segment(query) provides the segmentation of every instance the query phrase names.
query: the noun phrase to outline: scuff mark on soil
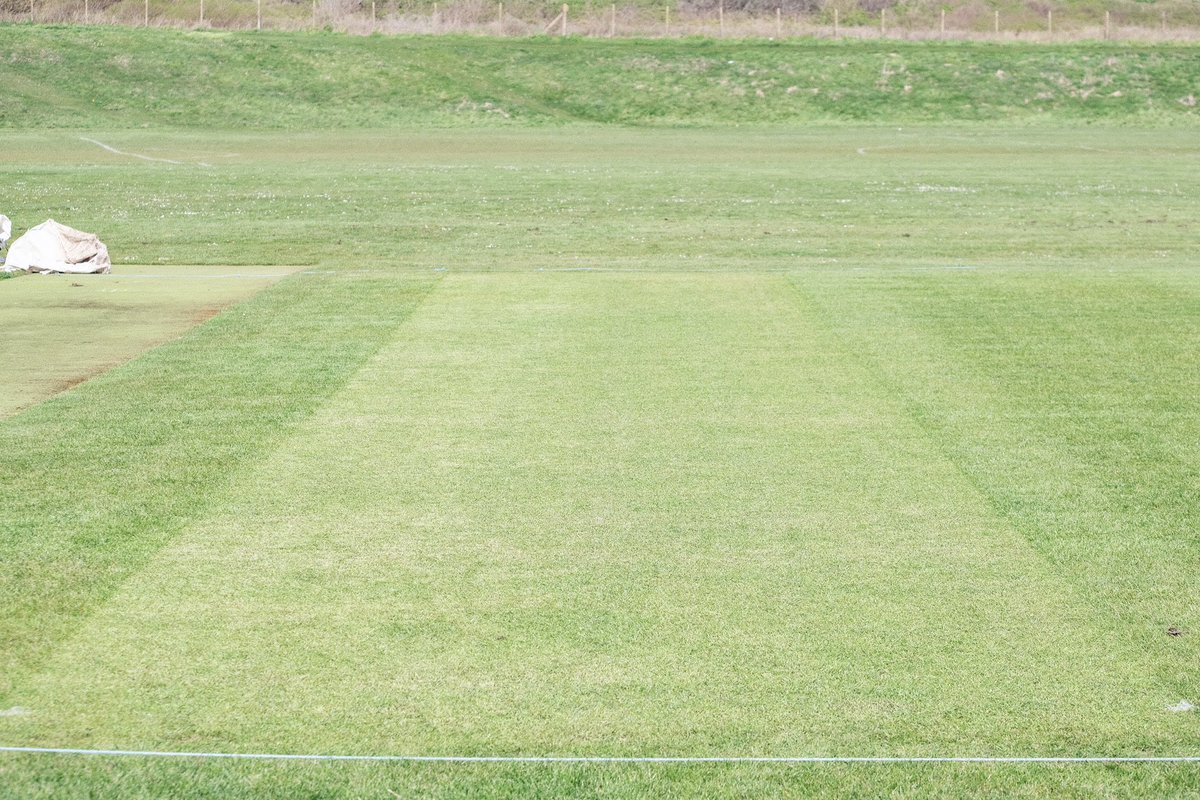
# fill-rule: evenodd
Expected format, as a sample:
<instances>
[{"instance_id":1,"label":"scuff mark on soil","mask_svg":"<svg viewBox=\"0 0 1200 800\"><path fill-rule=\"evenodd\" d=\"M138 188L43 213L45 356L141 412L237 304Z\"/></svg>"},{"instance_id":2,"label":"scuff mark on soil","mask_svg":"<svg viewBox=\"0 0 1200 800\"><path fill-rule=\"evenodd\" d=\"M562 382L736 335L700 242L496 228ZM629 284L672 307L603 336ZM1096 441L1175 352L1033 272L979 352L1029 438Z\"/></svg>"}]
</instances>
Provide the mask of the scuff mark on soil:
<instances>
[{"instance_id":1,"label":"scuff mark on soil","mask_svg":"<svg viewBox=\"0 0 1200 800\"><path fill-rule=\"evenodd\" d=\"M217 315L226 308L229 304L218 304L204 307L198 310L191 315L190 319L192 323L198 325L208 320Z\"/></svg>"},{"instance_id":2,"label":"scuff mark on soil","mask_svg":"<svg viewBox=\"0 0 1200 800\"><path fill-rule=\"evenodd\" d=\"M61 380L51 385L50 390L50 395L52 396L60 394L105 372L125 362L113 362L96 366L83 373Z\"/></svg>"}]
</instances>

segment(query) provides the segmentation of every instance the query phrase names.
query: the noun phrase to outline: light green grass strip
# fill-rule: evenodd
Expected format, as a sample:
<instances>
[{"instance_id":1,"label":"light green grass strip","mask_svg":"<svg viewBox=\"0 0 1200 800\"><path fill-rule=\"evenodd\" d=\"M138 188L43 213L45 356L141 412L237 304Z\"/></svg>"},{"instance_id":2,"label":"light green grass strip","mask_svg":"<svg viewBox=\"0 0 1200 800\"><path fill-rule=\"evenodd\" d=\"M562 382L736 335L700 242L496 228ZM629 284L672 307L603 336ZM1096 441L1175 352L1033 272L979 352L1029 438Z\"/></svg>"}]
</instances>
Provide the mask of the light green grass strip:
<instances>
[{"instance_id":1,"label":"light green grass strip","mask_svg":"<svg viewBox=\"0 0 1200 800\"><path fill-rule=\"evenodd\" d=\"M319 406L392 334L432 285L430 280L299 275L214 319L183 338L0 424L0 608L0 708L17 681L31 670L102 601L186 523L210 504L213 490L235 478L245 467L262 459L276 443Z\"/></svg>"},{"instance_id":2,"label":"light green grass strip","mask_svg":"<svg viewBox=\"0 0 1200 800\"><path fill-rule=\"evenodd\" d=\"M986 752L998 755L1178 755L1197 743L1195 726L1164 708L1180 698L1156 680L1138 647L1110 633L1110 619L1074 591L913 420L905 406L780 276L573 274L449 276L354 380L139 573L11 699L30 713L3 719L5 743L37 746L267 752L745 756L787 753L917 756Z\"/></svg>"}]
</instances>

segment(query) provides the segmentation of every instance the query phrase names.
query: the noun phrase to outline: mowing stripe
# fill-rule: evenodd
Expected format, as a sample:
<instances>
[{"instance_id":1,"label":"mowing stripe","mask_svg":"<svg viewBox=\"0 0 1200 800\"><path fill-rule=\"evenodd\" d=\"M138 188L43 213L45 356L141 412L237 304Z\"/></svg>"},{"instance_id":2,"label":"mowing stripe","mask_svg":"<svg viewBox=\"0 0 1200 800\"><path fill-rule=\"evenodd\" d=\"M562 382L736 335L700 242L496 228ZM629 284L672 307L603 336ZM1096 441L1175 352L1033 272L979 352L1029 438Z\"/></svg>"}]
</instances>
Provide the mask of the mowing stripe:
<instances>
[{"instance_id":1,"label":"mowing stripe","mask_svg":"<svg viewBox=\"0 0 1200 800\"><path fill-rule=\"evenodd\" d=\"M1001 756L932 756L928 757L878 756L667 756L650 757L618 756L450 756L230 753L64 748L0 746L0 752L135 757L215 759L339 761L479 763L502 763L667 764L752 763L802 764L809 763L1115 763L1140 762L1200 763L1200 756L1090 756L1078 757L1056 756L1043 757Z\"/></svg>"}]
</instances>

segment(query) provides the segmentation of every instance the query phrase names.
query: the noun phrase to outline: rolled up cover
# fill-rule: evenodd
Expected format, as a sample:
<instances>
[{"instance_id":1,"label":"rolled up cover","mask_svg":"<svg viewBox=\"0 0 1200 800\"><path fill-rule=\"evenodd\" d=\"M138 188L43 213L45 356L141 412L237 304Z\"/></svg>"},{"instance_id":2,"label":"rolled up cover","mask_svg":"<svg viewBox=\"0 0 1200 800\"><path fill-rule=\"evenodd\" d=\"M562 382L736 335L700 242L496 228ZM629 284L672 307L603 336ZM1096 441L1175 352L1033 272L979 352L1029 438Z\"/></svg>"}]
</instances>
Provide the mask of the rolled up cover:
<instances>
[{"instance_id":1,"label":"rolled up cover","mask_svg":"<svg viewBox=\"0 0 1200 800\"><path fill-rule=\"evenodd\" d=\"M107 273L111 271L111 264L107 248L95 234L83 232L58 223L52 219L32 228L12 243L3 266L4 271L26 270L33 272L81 273Z\"/></svg>"}]
</instances>

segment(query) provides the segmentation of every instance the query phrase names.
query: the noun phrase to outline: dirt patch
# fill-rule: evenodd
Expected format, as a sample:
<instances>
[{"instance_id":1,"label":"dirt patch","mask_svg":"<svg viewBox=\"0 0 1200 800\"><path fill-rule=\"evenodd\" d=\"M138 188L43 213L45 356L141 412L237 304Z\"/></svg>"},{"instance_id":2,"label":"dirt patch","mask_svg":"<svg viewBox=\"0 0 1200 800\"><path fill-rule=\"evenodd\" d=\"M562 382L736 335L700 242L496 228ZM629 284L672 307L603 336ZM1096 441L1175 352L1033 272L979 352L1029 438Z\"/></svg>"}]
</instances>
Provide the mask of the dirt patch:
<instances>
[{"instance_id":1,"label":"dirt patch","mask_svg":"<svg viewBox=\"0 0 1200 800\"><path fill-rule=\"evenodd\" d=\"M57 395L91 379L119 365L124 362L111 362L94 366L85 372L53 383L50 387L50 396ZM216 304L206 306L191 313L188 318L193 325L198 325L212 318L226 308L229 304ZM130 307L117 304L86 301L78 304L63 304L55 307L64 308L79 308L129 311Z\"/></svg>"},{"instance_id":2,"label":"dirt patch","mask_svg":"<svg viewBox=\"0 0 1200 800\"><path fill-rule=\"evenodd\" d=\"M95 366L83 373L58 381L52 384L50 388L50 396L56 395L66 391L109 370L118 365L119 362Z\"/></svg>"},{"instance_id":3,"label":"dirt patch","mask_svg":"<svg viewBox=\"0 0 1200 800\"><path fill-rule=\"evenodd\" d=\"M218 314L226 308L228 304L211 305L204 307L196 311L191 315L190 319L193 324L200 324L210 319Z\"/></svg>"},{"instance_id":4,"label":"dirt patch","mask_svg":"<svg viewBox=\"0 0 1200 800\"><path fill-rule=\"evenodd\" d=\"M136 306L114 302L109 302L97 300L86 299L77 301L46 304L46 308L73 310L94 310L124 312L136 310Z\"/></svg>"}]
</instances>

